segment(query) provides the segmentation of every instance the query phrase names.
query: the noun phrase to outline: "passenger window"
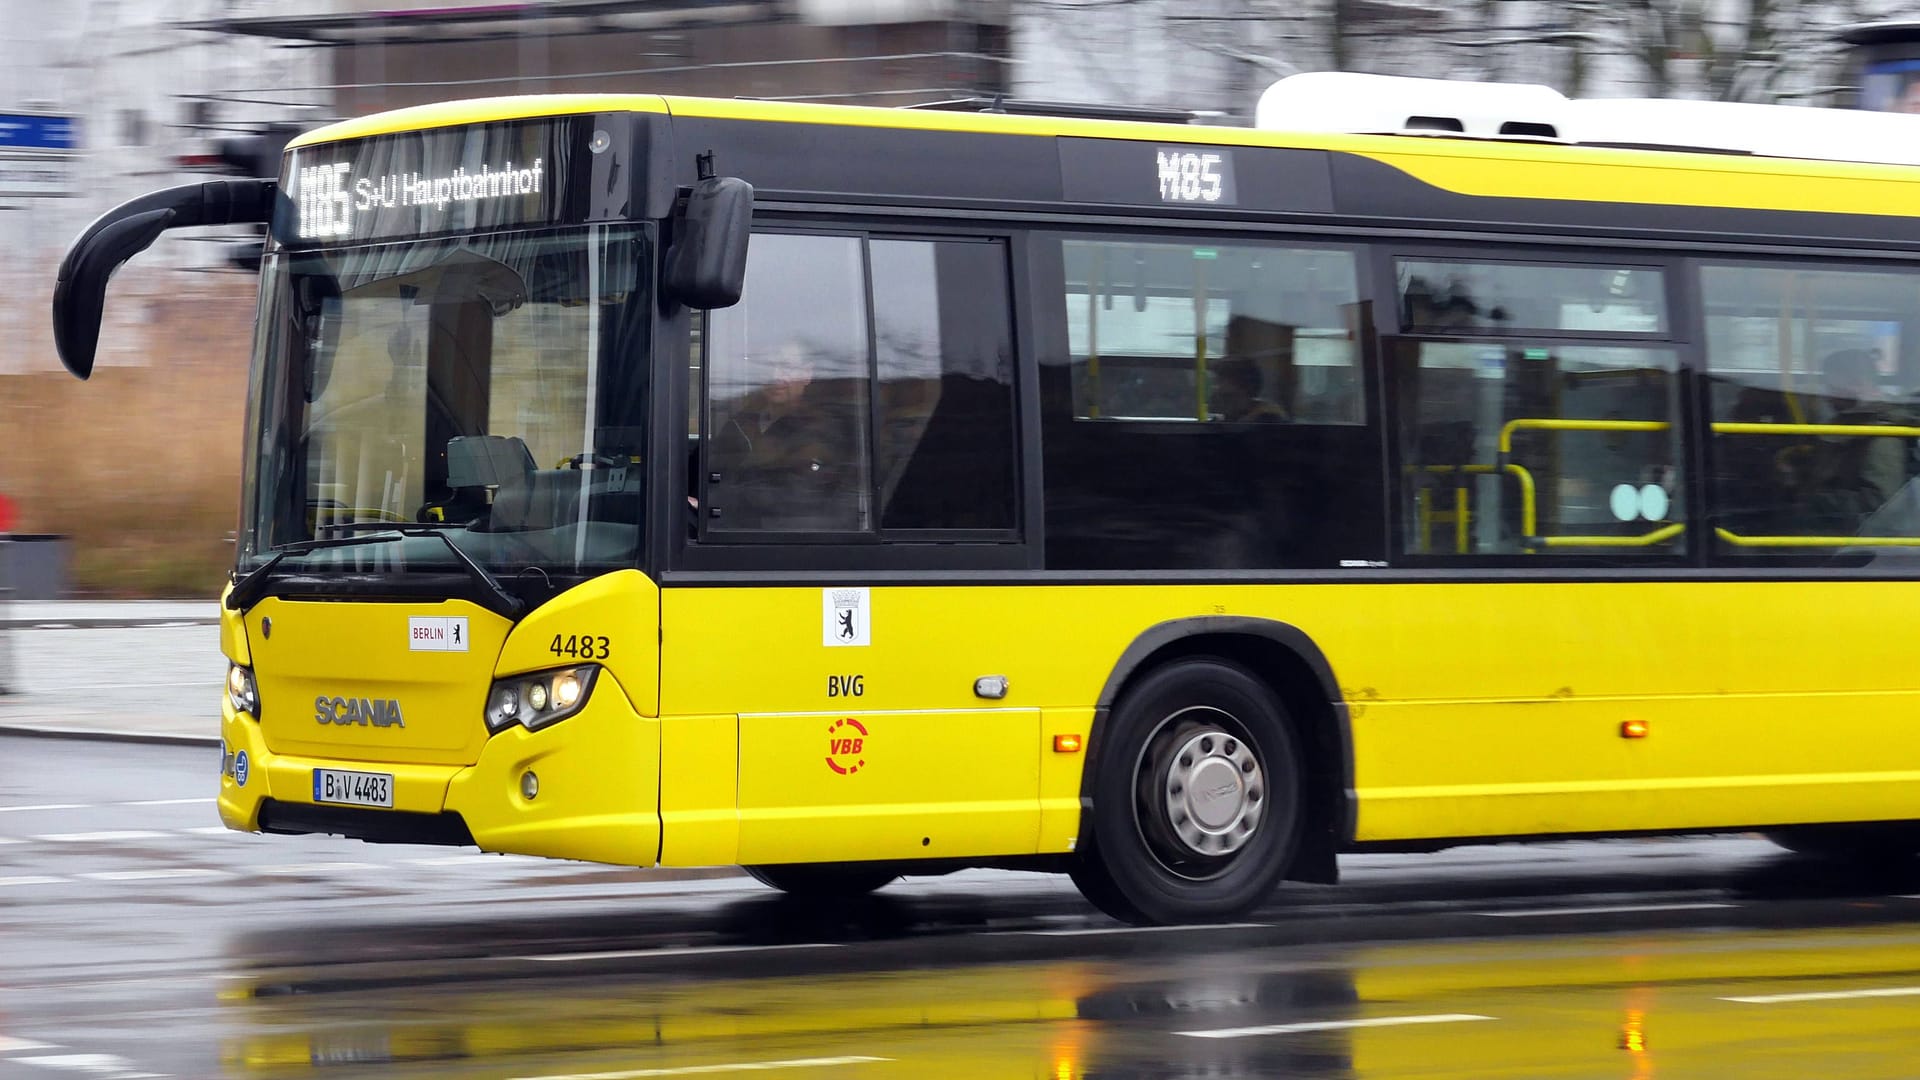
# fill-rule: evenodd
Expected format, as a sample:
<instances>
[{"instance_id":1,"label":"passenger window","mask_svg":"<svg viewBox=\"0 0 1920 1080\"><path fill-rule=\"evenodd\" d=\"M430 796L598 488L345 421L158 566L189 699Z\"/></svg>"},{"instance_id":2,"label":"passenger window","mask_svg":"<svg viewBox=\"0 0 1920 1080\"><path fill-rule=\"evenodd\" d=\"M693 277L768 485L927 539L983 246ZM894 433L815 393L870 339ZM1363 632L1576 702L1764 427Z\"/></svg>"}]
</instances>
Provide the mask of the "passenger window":
<instances>
[{"instance_id":1,"label":"passenger window","mask_svg":"<svg viewBox=\"0 0 1920 1080\"><path fill-rule=\"evenodd\" d=\"M1914 490L1920 409L1914 394L1920 350L1920 275L1785 266L1704 266L1702 288L1708 334L1709 400L1712 418L1713 501L1717 552L1728 555L1803 555L1861 548L1908 550L1920 545L1920 493Z\"/></svg>"},{"instance_id":2,"label":"passenger window","mask_svg":"<svg viewBox=\"0 0 1920 1080\"><path fill-rule=\"evenodd\" d=\"M1066 314L1073 369L1074 416L1083 420L1150 420L1229 424L1277 423L1362 424L1363 399L1354 323L1357 300L1355 260L1348 251L1247 246L1081 241L1063 243L1068 292Z\"/></svg>"},{"instance_id":3,"label":"passenger window","mask_svg":"<svg viewBox=\"0 0 1920 1080\"><path fill-rule=\"evenodd\" d=\"M985 240L931 240L755 233L741 303L711 313L699 349L705 384L705 465L695 506L709 533L810 534L885 533L927 538L930 533L1013 530L1016 494L1011 314L1004 244Z\"/></svg>"},{"instance_id":4,"label":"passenger window","mask_svg":"<svg viewBox=\"0 0 1920 1080\"><path fill-rule=\"evenodd\" d=\"M875 240L871 244L879 422L875 442L875 471L882 530L1012 529L1015 495L1011 322L1004 246L994 242Z\"/></svg>"},{"instance_id":5,"label":"passenger window","mask_svg":"<svg viewBox=\"0 0 1920 1080\"><path fill-rule=\"evenodd\" d=\"M1430 555L1514 555L1546 553L1638 557L1672 555L1685 549L1684 512L1674 353L1662 348L1512 342L1442 342L1399 339L1392 347L1392 390L1400 404L1403 552Z\"/></svg>"},{"instance_id":6,"label":"passenger window","mask_svg":"<svg viewBox=\"0 0 1920 1080\"><path fill-rule=\"evenodd\" d=\"M1360 343L1371 340L1370 309L1359 300L1358 257L1349 249L1211 242L1204 238L1169 243L1163 234L1154 241L1063 236L1035 263L1060 275L1039 322L1046 566L1066 570L1263 570L1375 565L1386 556L1381 438L1365 424L1368 413Z\"/></svg>"},{"instance_id":7,"label":"passenger window","mask_svg":"<svg viewBox=\"0 0 1920 1080\"><path fill-rule=\"evenodd\" d=\"M868 472L869 374L865 272L861 239L847 236L757 234L753 237L741 302L711 314L705 348L707 367L707 458L704 511L710 531L851 532L870 527L871 491Z\"/></svg>"}]
</instances>

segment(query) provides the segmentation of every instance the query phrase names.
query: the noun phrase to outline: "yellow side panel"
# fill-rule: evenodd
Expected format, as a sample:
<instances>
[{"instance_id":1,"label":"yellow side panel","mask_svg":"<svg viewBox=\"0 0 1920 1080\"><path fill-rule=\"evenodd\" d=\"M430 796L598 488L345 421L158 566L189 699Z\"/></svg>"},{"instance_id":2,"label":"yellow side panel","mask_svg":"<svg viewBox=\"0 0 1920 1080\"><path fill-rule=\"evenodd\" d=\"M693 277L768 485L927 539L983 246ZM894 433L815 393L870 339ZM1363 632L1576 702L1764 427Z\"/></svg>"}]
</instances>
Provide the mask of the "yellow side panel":
<instances>
[{"instance_id":1,"label":"yellow side panel","mask_svg":"<svg viewBox=\"0 0 1920 1080\"><path fill-rule=\"evenodd\" d=\"M1095 709L1087 708L1043 709L1040 745L1040 832L1037 850L1044 852L1065 852L1073 849L1080 827L1080 793L1087 742L1092 727ZM1077 752L1067 753L1054 751L1054 737L1063 735L1079 736L1081 749Z\"/></svg>"},{"instance_id":2,"label":"yellow side panel","mask_svg":"<svg viewBox=\"0 0 1920 1080\"><path fill-rule=\"evenodd\" d=\"M824 767L831 722L879 716L887 736L873 745L916 747L912 769L923 784L938 784L945 770L967 770L974 782L955 797L990 815L1015 795L1035 800L1035 850L1067 851L1075 834L1082 755L1052 755L1051 737L1088 716L1127 645L1159 622L1225 614L1293 625L1324 652L1340 695L1350 706L1360 840L1696 828L1920 817L1920 634L1907 613L1920 608L1920 583L1885 581L1088 586L872 587L867 600L868 646L827 646L823 588L664 590L665 715L740 716L742 860L896 856L896 829L943 852L892 795L865 796ZM992 703L973 696L975 678L1005 675L1009 695ZM979 727L980 710L1016 709L1021 717ZM824 839L885 821L849 847ZM1648 722L1647 739L1621 738L1625 720ZM1038 772L1017 773L1019 760L1039 761ZM858 675L861 697L839 696Z\"/></svg>"},{"instance_id":3,"label":"yellow side panel","mask_svg":"<svg viewBox=\"0 0 1920 1080\"><path fill-rule=\"evenodd\" d=\"M1920 585L1902 582L1673 583L1385 586L1341 590L1353 610L1345 619L1316 605L1290 606L1293 619L1325 648L1352 708L1360 839L1619 831L1920 817L1920 674L1907 659L1920 641L1904 613L1920 602ZM1619 726L1628 719L1648 722L1645 740L1623 739Z\"/></svg>"},{"instance_id":4,"label":"yellow side panel","mask_svg":"<svg viewBox=\"0 0 1920 1080\"><path fill-rule=\"evenodd\" d=\"M668 717L661 722L661 759L668 765L661 778L660 806L663 832L661 864L678 866L732 865L739 862L740 817L738 807L738 720L733 715Z\"/></svg>"},{"instance_id":5,"label":"yellow side panel","mask_svg":"<svg viewBox=\"0 0 1920 1080\"><path fill-rule=\"evenodd\" d=\"M1039 722L1036 710L978 710L916 713L847 712L741 716L740 723L740 861L744 863L862 859L937 858L1034 852L1036 844Z\"/></svg>"}]
</instances>

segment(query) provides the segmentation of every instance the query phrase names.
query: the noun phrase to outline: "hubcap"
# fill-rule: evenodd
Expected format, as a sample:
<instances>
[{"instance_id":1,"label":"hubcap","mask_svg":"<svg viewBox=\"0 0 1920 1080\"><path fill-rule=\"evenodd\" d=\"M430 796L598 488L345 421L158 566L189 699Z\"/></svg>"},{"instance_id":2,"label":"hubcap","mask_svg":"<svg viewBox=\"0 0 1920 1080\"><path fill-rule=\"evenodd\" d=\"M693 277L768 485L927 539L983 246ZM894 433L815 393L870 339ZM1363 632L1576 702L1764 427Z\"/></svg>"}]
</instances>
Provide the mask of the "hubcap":
<instances>
[{"instance_id":1,"label":"hubcap","mask_svg":"<svg viewBox=\"0 0 1920 1080\"><path fill-rule=\"evenodd\" d=\"M1185 854L1216 857L1235 853L1253 836L1261 819L1267 792L1259 762L1245 741L1212 725L1187 730L1185 739L1165 760L1162 789L1166 821Z\"/></svg>"}]
</instances>

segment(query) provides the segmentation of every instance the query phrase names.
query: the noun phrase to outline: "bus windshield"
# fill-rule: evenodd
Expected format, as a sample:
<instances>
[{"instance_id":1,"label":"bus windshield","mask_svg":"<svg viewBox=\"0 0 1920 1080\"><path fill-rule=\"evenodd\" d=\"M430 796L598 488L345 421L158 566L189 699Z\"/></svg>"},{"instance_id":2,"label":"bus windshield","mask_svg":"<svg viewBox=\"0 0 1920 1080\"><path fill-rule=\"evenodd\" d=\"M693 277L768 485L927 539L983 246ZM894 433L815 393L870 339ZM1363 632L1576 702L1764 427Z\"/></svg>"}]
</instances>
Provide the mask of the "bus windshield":
<instances>
[{"instance_id":1,"label":"bus windshield","mask_svg":"<svg viewBox=\"0 0 1920 1080\"><path fill-rule=\"evenodd\" d=\"M303 573L399 574L410 570L448 571L462 554L495 574L574 578L637 564L643 494L641 460L647 403L648 235L645 228L593 226L331 250L277 252L266 261L252 385L238 569L246 573L281 551L287 569ZM282 551L286 546L403 528L413 534L379 542Z\"/></svg>"}]
</instances>

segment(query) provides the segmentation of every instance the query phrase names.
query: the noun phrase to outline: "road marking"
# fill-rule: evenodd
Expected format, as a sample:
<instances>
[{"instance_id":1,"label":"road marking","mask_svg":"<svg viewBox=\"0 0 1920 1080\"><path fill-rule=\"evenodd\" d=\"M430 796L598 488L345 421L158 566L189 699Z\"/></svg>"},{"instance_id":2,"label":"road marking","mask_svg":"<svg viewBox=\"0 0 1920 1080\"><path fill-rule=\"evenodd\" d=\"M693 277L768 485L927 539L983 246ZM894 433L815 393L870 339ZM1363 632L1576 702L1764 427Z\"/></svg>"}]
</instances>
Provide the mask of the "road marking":
<instances>
[{"instance_id":1,"label":"road marking","mask_svg":"<svg viewBox=\"0 0 1920 1080\"><path fill-rule=\"evenodd\" d=\"M133 806L157 806L180 805L211 804L215 803L217 799L205 797L197 797L195 798L186 798L155 800L145 800L119 803L114 805Z\"/></svg>"},{"instance_id":2,"label":"road marking","mask_svg":"<svg viewBox=\"0 0 1920 1080\"><path fill-rule=\"evenodd\" d=\"M1173 1034L1189 1037L1219 1039L1406 1025L1449 1023L1494 1020L1494 1017L1476 1014L1430 1014L1338 1021L1327 1021L1208 1030L1180 1031Z\"/></svg>"},{"instance_id":3,"label":"road marking","mask_svg":"<svg viewBox=\"0 0 1920 1080\"><path fill-rule=\"evenodd\" d=\"M54 834L44 834L31 837L32 840L59 842L109 842L135 840L147 840L164 838L167 834L159 831L143 830L125 830Z\"/></svg>"},{"instance_id":4,"label":"road marking","mask_svg":"<svg viewBox=\"0 0 1920 1080\"><path fill-rule=\"evenodd\" d=\"M44 1049L49 1048L49 1044L26 1039L14 1038L0 1035L0 1052L9 1054L22 1051Z\"/></svg>"},{"instance_id":5,"label":"road marking","mask_svg":"<svg viewBox=\"0 0 1920 1080\"><path fill-rule=\"evenodd\" d=\"M221 870L209 868L167 868L163 869L85 873L77 876L85 879L116 882L172 879L191 877L226 877L227 873Z\"/></svg>"},{"instance_id":6,"label":"road marking","mask_svg":"<svg viewBox=\"0 0 1920 1080\"><path fill-rule=\"evenodd\" d=\"M94 1053L71 1053L67 1054L12 1058L15 1062L47 1068L74 1071L97 1076L105 1076L118 1080L146 1080L163 1075L134 1070L133 1062L115 1055Z\"/></svg>"},{"instance_id":7,"label":"road marking","mask_svg":"<svg viewBox=\"0 0 1920 1080\"><path fill-rule=\"evenodd\" d=\"M787 944L684 947L668 947L646 950L632 950L580 953L529 955L513 957L518 960L541 962L561 962L656 957L676 957L747 952L781 951L803 949L826 949L843 947L837 943L790 943Z\"/></svg>"},{"instance_id":8,"label":"road marking","mask_svg":"<svg viewBox=\"0 0 1920 1080\"><path fill-rule=\"evenodd\" d=\"M1789 1003L1889 997L1920 996L1920 987L1895 987L1846 991L1808 992L1768 995L1722 997L1718 1000L1741 1003L1764 1004Z\"/></svg>"},{"instance_id":9,"label":"road marking","mask_svg":"<svg viewBox=\"0 0 1920 1080\"><path fill-rule=\"evenodd\" d=\"M686 1076L744 1071L762 1071L784 1069L817 1068L894 1061L890 1058L865 1056L844 1056L840 1057L782 1060L664 1068L653 1068L610 1072L550 1074L514 1078L517 1080L638 1080L642 1078Z\"/></svg>"},{"instance_id":10,"label":"road marking","mask_svg":"<svg viewBox=\"0 0 1920 1080\"><path fill-rule=\"evenodd\" d=\"M39 885L59 883L69 880L61 877L38 875L26 875L0 878L0 887L13 886Z\"/></svg>"},{"instance_id":11,"label":"road marking","mask_svg":"<svg viewBox=\"0 0 1920 1080\"><path fill-rule=\"evenodd\" d=\"M223 825L191 828L179 831L185 834L208 836L231 836L256 835L231 829Z\"/></svg>"},{"instance_id":12,"label":"road marking","mask_svg":"<svg viewBox=\"0 0 1920 1080\"><path fill-rule=\"evenodd\" d=\"M0 813L13 812L44 811L77 809L90 808L82 804L42 804L34 805L0 806Z\"/></svg>"},{"instance_id":13,"label":"road marking","mask_svg":"<svg viewBox=\"0 0 1920 1080\"><path fill-rule=\"evenodd\" d=\"M1206 930L1264 928L1273 925L1260 923L1220 923L1216 924L1200 924L1135 927L1131 926L1046 930L1004 931L1000 933L1018 936L1078 936L1170 932Z\"/></svg>"},{"instance_id":14,"label":"road marking","mask_svg":"<svg viewBox=\"0 0 1920 1080\"><path fill-rule=\"evenodd\" d=\"M4 837L0 837L0 846L24 843L25 841L18 838Z\"/></svg>"},{"instance_id":15,"label":"road marking","mask_svg":"<svg viewBox=\"0 0 1920 1080\"><path fill-rule=\"evenodd\" d=\"M1654 912L1734 908L1736 904L1711 902L1647 905L1628 905L1541 909L1529 909L1509 911L1478 911L1469 913L1479 917L1516 918Z\"/></svg>"}]
</instances>

